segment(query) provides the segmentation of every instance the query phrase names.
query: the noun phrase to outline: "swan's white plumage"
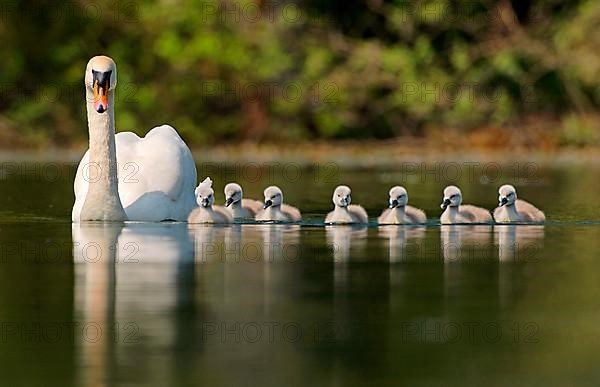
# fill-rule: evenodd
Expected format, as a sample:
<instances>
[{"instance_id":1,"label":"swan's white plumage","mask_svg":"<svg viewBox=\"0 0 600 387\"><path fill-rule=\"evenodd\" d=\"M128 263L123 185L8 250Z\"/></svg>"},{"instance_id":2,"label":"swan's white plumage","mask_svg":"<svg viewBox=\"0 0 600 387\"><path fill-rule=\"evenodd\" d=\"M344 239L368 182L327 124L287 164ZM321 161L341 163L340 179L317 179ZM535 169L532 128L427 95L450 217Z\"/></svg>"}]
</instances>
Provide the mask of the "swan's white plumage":
<instances>
[{"instance_id":1,"label":"swan's white plumage","mask_svg":"<svg viewBox=\"0 0 600 387\"><path fill-rule=\"evenodd\" d=\"M196 207L194 192L197 176L195 164L189 149L174 129L167 124L151 129L142 139L132 132L117 133L115 137L118 172L118 190L121 201L129 220L136 221L155 221L170 220L185 221L192 209ZM88 167L89 151L87 151L78 167L74 185L76 199L72 214L72 220L77 223L85 200L89 184L84 177L84 170Z\"/></svg>"}]
</instances>

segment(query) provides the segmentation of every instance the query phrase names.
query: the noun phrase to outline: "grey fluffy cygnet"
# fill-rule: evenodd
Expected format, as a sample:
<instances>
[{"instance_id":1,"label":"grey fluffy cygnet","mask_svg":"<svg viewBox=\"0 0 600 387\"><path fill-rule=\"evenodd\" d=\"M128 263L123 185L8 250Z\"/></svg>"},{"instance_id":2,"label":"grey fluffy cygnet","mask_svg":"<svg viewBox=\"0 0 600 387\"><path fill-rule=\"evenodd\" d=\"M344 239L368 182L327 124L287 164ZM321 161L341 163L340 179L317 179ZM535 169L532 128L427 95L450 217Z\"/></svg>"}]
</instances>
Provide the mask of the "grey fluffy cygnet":
<instances>
[{"instance_id":1,"label":"grey fluffy cygnet","mask_svg":"<svg viewBox=\"0 0 600 387\"><path fill-rule=\"evenodd\" d=\"M351 205L351 191L350 187L343 185L336 187L333 194L332 199L334 206L334 210L328 214L325 220L325 224L368 224L368 215L364 208L358 205Z\"/></svg>"},{"instance_id":2,"label":"grey fluffy cygnet","mask_svg":"<svg viewBox=\"0 0 600 387\"><path fill-rule=\"evenodd\" d=\"M241 186L236 183L230 183L225 186L224 191L226 201L225 206L234 219L253 219L258 211L262 209L263 205L260 201L243 198L243 191Z\"/></svg>"},{"instance_id":3,"label":"grey fluffy cygnet","mask_svg":"<svg viewBox=\"0 0 600 387\"><path fill-rule=\"evenodd\" d=\"M486 209L470 205L462 205L462 195L460 189L455 186L449 186L445 188L443 202L440 207L444 210L440 218L440 222L443 224L491 223L493 220L490 212Z\"/></svg>"},{"instance_id":4,"label":"grey fluffy cygnet","mask_svg":"<svg viewBox=\"0 0 600 387\"><path fill-rule=\"evenodd\" d=\"M302 219L300 211L294 207L283 203L283 194L280 188L276 186L269 186L264 191L264 195L265 201L262 209L258 211L254 220L261 221L293 222L299 221Z\"/></svg>"},{"instance_id":5,"label":"grey fluffy cygnet","mask_svg":"<svg viewBox=\"0 0 600 387\"><path fill-rule=\"evenodd\" d=\"M517 199L516 189L511 185L504 185L499 188L499 207L494 210L494 218L497 223L538 223L546 221L545 214L540 210L531 204L523 200Z\"/></svg>"},{"instance_id":6,"label":"grey fluffy cygnet","mask_svg":"<svg viewBox=\"0 0 600 387\"><path fill-rule=\"evenodd\" d=\"M389 194L389 208L384 210L378 219L378 223L383 225L386 224L419 224L426 223L427 218L424 211L408 205L408 194L405 188L400 186L395 186L390 189Z\"/></svg>"},{"instance_id":7,"label":"grey fluffy cygnet","mask_svg":"<svg viewBox=\"0 0 600 387\"><path fill-rule=\"evenodd\" d=\"M225 224L233 222L233 218L229 212L223 206L214 206L214 192L211 187L212 181L207 183L206 180L195 189L196 200L199 206L191 212L188 218L188 223L212 223Z\"/></svg>"}]
</instances>

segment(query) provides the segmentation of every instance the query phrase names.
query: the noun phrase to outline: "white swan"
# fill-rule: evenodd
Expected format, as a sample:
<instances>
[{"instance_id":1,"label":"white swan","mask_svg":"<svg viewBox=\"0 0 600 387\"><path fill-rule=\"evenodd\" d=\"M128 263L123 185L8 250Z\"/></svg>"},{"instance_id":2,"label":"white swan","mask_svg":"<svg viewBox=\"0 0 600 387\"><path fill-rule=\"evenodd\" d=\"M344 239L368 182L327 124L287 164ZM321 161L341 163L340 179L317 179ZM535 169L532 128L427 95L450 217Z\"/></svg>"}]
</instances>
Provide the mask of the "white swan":
<instances>
[{"instance_id":1,"label":"white swan","mask_svg":"<svg viewBox=\"0 0 600 387\"><path fill-rule=\"evenodd\" d=\"M356 205L351 205L351 189L347 186L342 185L337 187L334 191L332 198L334 205L334 210L327 215L325 221L326 224L368 224L368 214L362 206Z\"/></svg>"},{"instance_id":2,"label":"white swan","mask_svg":"<svg viewBox=\"0 0 600 387\"><path fill-rule=\"evenodd\" d=\"M276 186L269 186L264 191L264 195L265 199L264 208L257 212L254 220L261 221L269 221L292 222L301 221L301 213L297 208L283 203L283 194L280 188Z\"/></svg>"},{"instance_id":3,"label":"white swan","mask_svg":"<svg viewBox=\"0 0 600 387\"><path fill-rule=\"evenodd\" d=\"M545 222L545 214L540 210L531 204L523 200L517 199L516 189L511 185L502 185L499 190L499 207L494 210L494 218L496 222L500 223L541 222Z\"/></svg>"},{"instance_id":4,"label":"white swan","mask_svg":"<svg viewBox=\"0 0 600 387\"><path fill-rule=\"evenodd\" d=\"M447 186L444 191L444 198L441 207L444 211L440 218L442 224L480 223L492 223L492 217L489 211L483 208L470 205L462 205L462 195L460 189L455 186Z\"/></svg>"},{"instance_id":5,"label":"white swan","mask_svg":"<svg viewBox=\"0 0 600 387\"><path fill-rule=\"evenodd\" d=\"M190 214L188 218L188 223L212 223L225 224L233 222L233 216L229 213L225 207L214 205L214 192L212 188L212 181L207 177L195 190L196 199L199 207L194 209Z\"/></svg>"},{"instance_id":6,"label":"white swan","mask_svg":"<svg viewBox=\"0 0 600 387\"><path fill-rule=\"evenodd\" d=\"M151 129L143 139L131 132L122 132L115 135L114 110L117 79L116 66L111 58L104 56L95 56L88 62L85 74L85 83L89 132L89 149L83 157L78 167L74 183L75 201L72 212L72 222L89 221L155 221L170 220L185 221L191 210L195 207L194 189L197 176L195 164L190 151L172 126L165 125Z\"/></svg>"},{"instance_id":7,"label":"white swan","mask_svg":"<svg viewBox=\"0 0 600 387\"><path fill-rule=\"evenodd\" d=\"M414 207L408 205L408 194L405 188L400 186L395 186L390 189L389 194L389 208L384 210L378 219L378 224L409 224L426 223L427 218L423 211Z\"/></svg>"},{"instance_id":8,"label":"white swan","mask_svg":"<svg viewBox=\"0 0 600 387\"><path fill-rule=\"evenodd\" d=\"M259 201L251 199L244 199L242 189L240 185L236 183L230 183L225 186L224 191L226 201L225 206L235 219L242 219L246 218L253 219L257 212L261 210L264 204Z\"/></svg>"}]
</instances>

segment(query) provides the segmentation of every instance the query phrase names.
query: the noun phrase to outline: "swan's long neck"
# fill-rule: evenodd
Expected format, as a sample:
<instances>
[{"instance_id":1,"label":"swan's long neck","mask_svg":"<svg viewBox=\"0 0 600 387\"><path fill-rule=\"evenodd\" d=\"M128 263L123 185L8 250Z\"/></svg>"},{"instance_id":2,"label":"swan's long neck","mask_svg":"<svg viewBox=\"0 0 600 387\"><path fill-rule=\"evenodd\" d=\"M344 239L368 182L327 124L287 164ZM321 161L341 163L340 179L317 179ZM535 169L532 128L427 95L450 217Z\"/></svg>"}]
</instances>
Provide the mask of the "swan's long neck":
<instances>
[{"instance_id":1,"label":"swan's long neck","mask_svg":"<svg viewBox=\"0 0 600 387\"><path fill-rule=\"evenodd\" d=\"M88 89L87 104L87 110L89 133L89 166L87 178L89 182L88 192L82 210L81 219L86 220L121 221L127 218L120 199L118 189L117 163L115 137L114 110L114 91L109 91L109 106L107 111L99 114L94 108L92 101L91 91Z\"/></svg>"}]
</instances>

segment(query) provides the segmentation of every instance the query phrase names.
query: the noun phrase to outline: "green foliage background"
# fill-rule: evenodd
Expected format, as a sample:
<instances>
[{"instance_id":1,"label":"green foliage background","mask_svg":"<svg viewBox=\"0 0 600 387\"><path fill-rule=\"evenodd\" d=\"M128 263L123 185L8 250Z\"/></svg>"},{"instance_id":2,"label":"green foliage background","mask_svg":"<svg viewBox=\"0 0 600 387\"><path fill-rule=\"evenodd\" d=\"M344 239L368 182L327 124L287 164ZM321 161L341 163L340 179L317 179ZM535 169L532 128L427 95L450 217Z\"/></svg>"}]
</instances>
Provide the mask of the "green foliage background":
<instances>
[{"instance_id":1,"label":"green foliage background","mask_svg":"<svg viewBox=\"0 0 600 387\"><path fill-rule=\"evenodd\" d=\"M390 138L403 135L424 136L449 128L464 131L485 127L506 127L539 118L558 123L560 142L568 144L600 143L598 125L592 115L600 104L600 3L596 0L405 1L359 0L336 1L316 0L294 1L242 0L232 1L188 0L137 1L133 0L52 2L24 0L3 0L0 11L0 142L2 146L48 144L69 145L87 139L82 72L89 57L102 53L112 56L118 64L119 78L116 113L118 130L131 130L141 134L164 121L173 125L194 145L227 141L291 141L307 139Z\"/></svg>"}]
</instances>

